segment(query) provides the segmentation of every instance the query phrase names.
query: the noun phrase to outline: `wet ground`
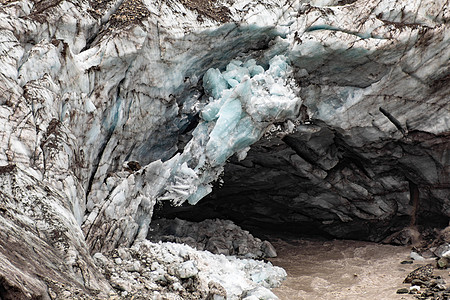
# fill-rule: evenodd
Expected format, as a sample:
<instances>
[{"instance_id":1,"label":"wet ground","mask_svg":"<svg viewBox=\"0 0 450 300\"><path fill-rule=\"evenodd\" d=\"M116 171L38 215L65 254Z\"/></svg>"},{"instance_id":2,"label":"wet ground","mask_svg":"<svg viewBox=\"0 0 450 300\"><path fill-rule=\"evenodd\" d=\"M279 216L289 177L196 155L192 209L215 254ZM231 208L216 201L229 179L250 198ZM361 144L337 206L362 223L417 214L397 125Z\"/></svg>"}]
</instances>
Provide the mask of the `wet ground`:
<instances>
[{"instance_id":1,"label":"wet ground","mask_svg":"<svg viewBox=\"0 0 450 300\"><path fill-rule=\"evenodd\" d=\"M319 300L328 299L336 300L340 299L351 300L373 299L380 300L417 299L412 295L405 295L395 294L400 287L410 287L410 284L402 284L404 278L412 271L418 267L434 261L435 260L416 261L412 264L399 264L403 261L409 259L411 246L395 246L357 241L333 240L305 240L271 240L278 253L278 257L271 260L274 265L281 266L287 271L288 276L282 286L272 291L282 300ZM449 270L435 270L433 275L441 275L448 284L450 280Z\"/></svg>"}]
</instances>

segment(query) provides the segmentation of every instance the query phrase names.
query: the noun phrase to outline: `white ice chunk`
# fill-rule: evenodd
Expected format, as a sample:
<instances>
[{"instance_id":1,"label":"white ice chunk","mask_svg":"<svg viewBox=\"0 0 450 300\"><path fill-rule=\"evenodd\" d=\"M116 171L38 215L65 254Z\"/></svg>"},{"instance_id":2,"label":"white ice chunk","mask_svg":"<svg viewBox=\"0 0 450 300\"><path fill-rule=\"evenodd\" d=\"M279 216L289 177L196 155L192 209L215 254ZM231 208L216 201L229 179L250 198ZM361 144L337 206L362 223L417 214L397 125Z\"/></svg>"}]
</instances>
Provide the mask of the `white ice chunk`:
<instances>
[{"instance_id":1,"label":"white ice chunk","mask_svg":"<svg viewBox=\"0 0 450 300\"><path fill-rule=\"evenodd\" d=\"M241 161L245 159L247 155L249 150L250 150L250 147L247 147L245 148L238 152L237 152L236 156L237 154L238 161Z\"/></svg>"},{"instance_id":2,"label":"white ice chunk","mask_svg":"<svg viewBox=\"0 0 450 300\"><path fill-rule=\"evenodd\" d=\"M281 96L285 96L287 91L285 87L280 85L281 84L275 83L270 88L269 93L272 95Z\"/></svg>"},{"instance_id":3,"label":"white ice chunk","mask_svg":"<svg viewBox=\"0 0 450 300\"><path fill-rule=\"evenodd\" d=\"M269 61L270 67L268 71L268 73L275 77L280 77L285 75L288 70L288 65L284 56L278 55L280 56L276 56Z\"/></svg>"},{"instance_id":4,"label":"white ice chunk","mask_svg":"<svg viewBox=\"0 0 450 300\"><path fill-rule=\"evenodd\" d=\"M421 261L425 260L421 255L416 252L412 251L411 250L410 257L414 260Z\"/></svg>"},{"instance_id":5,"label":"white ice chunk","mask_svg":"<svg viewBox=\"0 0 450 300\"><path fill-rule=\"evenodd\" d=\"M172 178L169 185L165 188L166 192L158 198L162 200L170 200L177 205L187 200L191 204L195 204L211 191L210 183L218 178L228 158L237 153L239 160L244 159L251 145L256 142L265 134L268 127L275 122L283 122L297 117L302 100L295 95L298 89L291 79L292 70L285 56L275 56L269 62L269 69L266 71L253 60L245 62L234 60L230 62L223 73L216 69L208 69L203 78L203 83L206 93L211 96L208 103L200 113L201 121L193 132L193 137L186 146L182 156L171 159L170 163L175 165L175 169L170 172L182 178ZM185 169L195 173L188 176L183 175ZM285 126L292 130L293 122ZM187 164L192 165L193 169L187 168Z\"/></svg>"},{"instance_id":6,"label":"white ice chunk","mask_svg":"<svg viewBox=\"0 0 450 300\"><path fill-rule=\"evenodd\" d=\"M211 95L215 98L219 98L220 97L223 90L227 89L228 87L227 83L223 76L218 69L209 69L205 74L203 78L203 86L206 92Z\"/></svg>"},{"instance_id":7,"label":"white ice chunk","mask_svg":"<svg viewBox=\"0 0 450 300\"><path fill-rule=\"evenodd\" d=\"M181 264L176 271L177 276L184 279L192 277L196 275L199 271L195 265L195 262L191 260L190 260Z\"/></svg>"},{"instance_id":8,"label":"white ice chunk","mask_svg":"<svg viewBox=\"0 0 450 300\"><path fill-rule=\"evenodd\" d=\"M205 185L207 186L199 186L197 189L196 193L190 196L188 199L189 204L194 205L204 197L210 193L212 192L212 187L209 185Z\"/></svg>"},{"instance_id":9,"label":"white ice chunk","mask_svg":"<svg viewBox=\"0 0 450 300\"><path fill-rule=\"evenodd\" d=\"M85 103L85 108L88 113L94 112L96 109L96 107L90 99L87 99Z\"/></svg>"}]
</instances>

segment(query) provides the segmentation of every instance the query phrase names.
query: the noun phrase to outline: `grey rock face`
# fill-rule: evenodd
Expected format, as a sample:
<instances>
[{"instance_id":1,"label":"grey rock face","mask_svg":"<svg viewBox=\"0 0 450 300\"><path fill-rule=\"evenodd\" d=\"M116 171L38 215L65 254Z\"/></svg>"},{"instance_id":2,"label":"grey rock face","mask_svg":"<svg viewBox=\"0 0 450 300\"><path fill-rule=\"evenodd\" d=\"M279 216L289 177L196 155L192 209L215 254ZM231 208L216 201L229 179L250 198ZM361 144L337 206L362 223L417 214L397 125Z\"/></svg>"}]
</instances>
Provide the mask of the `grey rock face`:
<instances>
[{"instance_id":1,"label":"grey rock face","mask_svg":"<svg viewBox=\"0 0 450 300\"><path fill-rule=\"evenodd\" d=\"M438 246L434 252L435 255L440 258L444 257L445 253L448 256L450 253L450 245L449 243L445 243Z\"/></svg>"},{"instance_id":2,"label":"grey rock face","mask_svg":"<svg viewBox=\"0 0 450 300\"><path fill-rule=\"evenodd\" d=\"M222 254L227 256L234 255L238 257L260 259L270 257L277 257L276 249L267 241L262 241L228 220L205 220L201 222L190 222L176 218L172 220L168 219L159 219L155 220L151 223L149 233L147 237L150 241L159 242L157 241L183 243L199 250L207 250L216 254Z\"/></svg>"}]
</instances>

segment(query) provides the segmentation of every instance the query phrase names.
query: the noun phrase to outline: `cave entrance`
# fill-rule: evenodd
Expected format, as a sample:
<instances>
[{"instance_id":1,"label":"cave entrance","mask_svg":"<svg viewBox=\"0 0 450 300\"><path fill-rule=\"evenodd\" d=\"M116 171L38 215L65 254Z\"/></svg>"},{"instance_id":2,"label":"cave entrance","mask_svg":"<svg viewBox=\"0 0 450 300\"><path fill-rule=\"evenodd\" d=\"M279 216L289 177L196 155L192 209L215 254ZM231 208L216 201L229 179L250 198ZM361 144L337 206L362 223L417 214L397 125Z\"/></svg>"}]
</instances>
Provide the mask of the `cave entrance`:
<instances>
[{"instance_id":1,"label":"cave entrance","mask_svg":"<svg viewBox=\"0 0 450 300\"><path fill-rule=\"evenodd\" d=\"M324 125L317 124L301 125L296 133L281 137L277 136L265 137L252 146L245 159L239 162L236 156L230 158L225 167L223 177L214 184L213 192L194 206L187 204L175 207L166 201L155 208L154 218L176 218L196 222L208 219L221 219L230 220L244 229L263 237L312 237L360 240L398 244L411 244L413 237L402 231L411 226L418 227L420 232L448 226L448 218L442 213L441 202L426 186L420 185L423 181L421 174L411 168L411 164L399 163L399 159L392 155L402 150L403 161L418 160L417 156L407 154L417 152L416 146L399 141L388 141L359 148L350 145L343 134ZM360 131L362 136L370 133Z\"/></svg>"},{"instance_id":2,"label":"cave entrance","mask_svg":"<svg viewBox=\"0 0 450 300\"><path fill-rule=\"evenodd\" d=\"M308 178L299 176L287 158L295 154L291 147L279 137L264 139L253 145L244 160L239 161L236 155L232 156L227 163L222 177L213 184L213 192L194 205L186 203L180 206L172 206L170 202L162 202L155 207L153 219L172 219L177 218L193 222L199 222L209 219L217 219L230 220L245 230L249 231L256 236L267 239L281 237L292 238L309 237L330 239L334 236L321 229L317 221L304 214L293 205L293 199L303 192L303 190L308 183ZM304 206L312 212L318 209Z\"/></svg>"},{"instance_id":3,"label":"cave entrance","mask_svg":"<svg viewBox=\"0 0 450 300\"><path fill-rule=\"evenodd\" d=\"M394 295L407 274L422 265L434 262L443 253L433 252L437 249L445 249L450 241L450 227L441 231L435 229L448 226L448 219L442 211L442 203L424 183L421 173L406 161L419 162L423 159L411 153L417 153L417 146L399 141L389 141L360 148L352 146L346 137L329 127L312 124L309 128L284 137L264 138L252 146L245 159L240 161L234 156L227 162L223 176L214 185L212 193L193 206L186 204L176 207L171 206L169 202L161 203L155 209L153 222L158 224L159 220L174 219L166 228L166 233L175 237L170 241L190 244L215 253L252 255L257 258L269 259L274 265L283 267L287 271L288 279L281 287L273 291L282 299L291 299L294 292L312 299L329 299L334 297L336 290L346 291L358 289L365 282L372 282L370 289L364 289L365 297L389 299ZM241 233L232 236L227 232L215 235L217 225L207 219L230 220L243 229L250 232L257 239L245 238ZM195 229L183 219L203 225ZM182 234L194 232L196 242ZM218 226L234 228L225 221ZM403 154L401 163L394 155ZM443 274L444 270L436 269L436 275ZM206 237L198 239L199 233ZM258 251L266 256L258 256Z\"/></svg>"}]
</instances>

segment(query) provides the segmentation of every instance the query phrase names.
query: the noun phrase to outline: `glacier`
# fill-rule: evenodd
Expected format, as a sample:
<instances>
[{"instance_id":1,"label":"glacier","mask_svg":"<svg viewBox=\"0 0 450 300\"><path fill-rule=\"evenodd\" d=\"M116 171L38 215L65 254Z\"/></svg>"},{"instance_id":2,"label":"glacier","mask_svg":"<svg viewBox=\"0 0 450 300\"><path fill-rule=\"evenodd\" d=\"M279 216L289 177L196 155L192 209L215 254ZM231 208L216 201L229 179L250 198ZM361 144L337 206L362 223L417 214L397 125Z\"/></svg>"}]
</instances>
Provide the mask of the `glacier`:
<instances>
[{"instance_id":1,"label":"glacier","mask_svg":"<svg viewBox=\"0 0 450 300\"><path fill-rule=\"evenodd\" d=\"M270 299L275 296L250 282L251 274L241 273L244 285L233 289L232 276L229 282L216 282L222 271L216 260L235 270L256 264L250 260L228 264L221 258L166 244L149 244L146 239L156 206L169 202L176 206L191 204L198 213L213 214L201 205L211 198L219 198L216 207L234 214L245 213L248 219L303 228L316 228L335 237L382 240L416 220L444 222L450 217L449 148L450 11L445 1L421 1L383 0L373 4L362 1L284 1L278 0L194 1L59 1L1 0L0 5L0 256L0 277L6 299L100 297L111 295L130 297L140 289L130 281L130 274L109 276L106 266L115 263L117 249L135 253L139 249L160 249L162 258L174 251L186 251L217 266L217 274L202 272L201 287L205 293L226 290L229 296ZM280 284L284 272L263 263L260 268L267 268L269 288ZM148 282L147 296L176 294ZM184 277L169 268L154 268L162 275ZM172 288L183 294L187 288L174 279ZM124 264L138 264L125 254ZM222 179L223 188L215 188Z\"/></svg>"}]
</instances>

